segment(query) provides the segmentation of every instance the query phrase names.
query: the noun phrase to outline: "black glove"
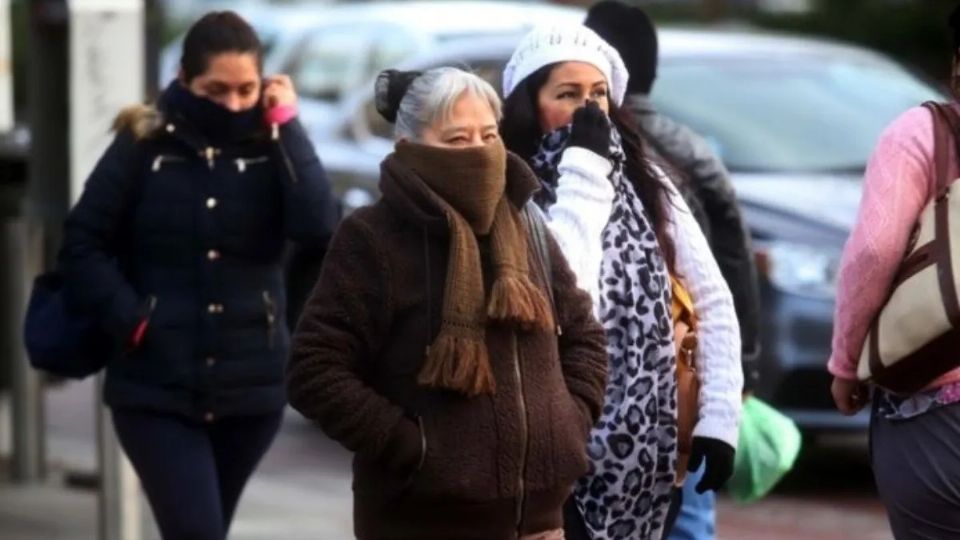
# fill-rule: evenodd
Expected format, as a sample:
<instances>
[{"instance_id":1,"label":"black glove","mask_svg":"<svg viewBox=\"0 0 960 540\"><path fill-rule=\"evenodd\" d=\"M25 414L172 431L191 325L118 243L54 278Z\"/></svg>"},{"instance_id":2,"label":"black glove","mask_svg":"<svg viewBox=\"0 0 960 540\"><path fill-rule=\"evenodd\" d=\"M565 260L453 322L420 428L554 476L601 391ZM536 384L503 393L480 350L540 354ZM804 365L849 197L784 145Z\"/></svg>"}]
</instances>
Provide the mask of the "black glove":
<instances>
[{"instance_id":1,"label":"black glove","mask_svg":"<svg viewBox=\"0 0 960 540\"><path fill-rule=\"evenodd\" d=\"M702 494L709 490L718 490L729 478L733 472L735 449L726 443L715 439L700 437L693 437L691 453L687 469L692 473L698 470L703 462L706 461L706 468L703 476L695 488L697 493Z\"/></svg>"},{"instance_id":2,"label":"black glove","mask_svg":"<svg viewBox=\"0 0 960 540\"><path fill-rule=\"evenodd\" d=\"M606 158L610 158L610 123L606 115L595 101L589 101L587 105L576 110L573 115L572 128L568 146L582 147Z\"/></svg>"}]
</instances>

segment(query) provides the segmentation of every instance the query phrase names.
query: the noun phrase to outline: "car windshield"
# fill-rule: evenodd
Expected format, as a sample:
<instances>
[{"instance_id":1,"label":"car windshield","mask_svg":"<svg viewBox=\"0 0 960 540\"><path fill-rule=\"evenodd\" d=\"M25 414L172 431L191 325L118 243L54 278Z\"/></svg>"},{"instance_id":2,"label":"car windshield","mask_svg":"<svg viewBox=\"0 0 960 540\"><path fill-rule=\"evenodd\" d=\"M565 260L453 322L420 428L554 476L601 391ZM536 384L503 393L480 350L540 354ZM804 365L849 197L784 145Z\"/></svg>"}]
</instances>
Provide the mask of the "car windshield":
<instances>
[{"instance_id":1,"label":"car windshield","mask_svg":"<svg viewBox=\"0 0 960 540\"><path fill-rule=\"evenodd\" d=\"M862 171L880 132L903 111L927 100L945 98L934 89L895 64L879 61L860 61L799 56L785 61L777 61L770 58L688 59L664 60L659 69L652 99L658 110L690 126L708 139L732 171L818 173Z\"/></svg>"}]
</instances>

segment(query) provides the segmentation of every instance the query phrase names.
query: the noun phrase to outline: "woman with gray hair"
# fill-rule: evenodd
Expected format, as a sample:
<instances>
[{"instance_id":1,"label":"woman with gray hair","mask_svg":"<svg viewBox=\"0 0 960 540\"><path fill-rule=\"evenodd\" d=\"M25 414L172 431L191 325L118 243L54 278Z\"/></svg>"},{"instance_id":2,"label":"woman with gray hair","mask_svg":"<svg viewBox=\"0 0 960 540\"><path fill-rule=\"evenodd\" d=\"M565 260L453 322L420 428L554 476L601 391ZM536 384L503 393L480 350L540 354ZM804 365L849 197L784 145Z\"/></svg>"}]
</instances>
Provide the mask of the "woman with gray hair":
<instances>
[{"instance_id":1,"label":"woman with gray hair","mask_svg":"<svg viewBox=\"0 0 960 540\"><path fill-rule=\"evenodd\" d=\"M380 201L346 218L335 236L319 282L298 326L287 379L290 403L354 453L354 511L356 536L361 539L476 540L523 539L554 540L563 538L562 507L577 478L587 471L585 439L602 406L606 367L603 330L593 318L590 297L580 290L558 247L526 204L539 184L522 160L507 153L497 131L501 105L493 88L477 76L451 67L419 73L383 72L377 83L378 112L396 125L397 148L382 164Z\"/></svg>"}]
</instances>

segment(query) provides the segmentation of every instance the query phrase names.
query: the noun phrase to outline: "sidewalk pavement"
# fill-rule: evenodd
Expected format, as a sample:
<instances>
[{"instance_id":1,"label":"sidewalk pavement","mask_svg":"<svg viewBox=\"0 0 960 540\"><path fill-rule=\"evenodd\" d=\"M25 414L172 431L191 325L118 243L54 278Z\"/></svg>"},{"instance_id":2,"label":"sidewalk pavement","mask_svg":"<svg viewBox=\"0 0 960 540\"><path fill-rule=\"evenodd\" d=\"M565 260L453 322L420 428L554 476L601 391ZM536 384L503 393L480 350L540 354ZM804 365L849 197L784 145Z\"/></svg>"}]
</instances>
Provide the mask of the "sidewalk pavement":
<instances>
[{"instance_id":1,"label":"sidewalk pavement","mask_svg":"<svg viewBox=\"0 0 960 540\"><path fill-rule=\"evenodd\" d=\"M350 454L322 434L318 428L289 410L280 433L244 493L230 535L230 540L348 540L353 538ZM782 491L754 505L743 507L722 496L718 504L718 540L891 540L882 507L870 487L869 467L859 462L866 449L854 445L843 452L826 449L805 459ZM65 472L93 472L95 465L92 383L83 382L47 391L47 432L49 479L41 485L18 486L5 481L3 461L0 465L0 540L97 540L97 493L68 487L63 482ZM147 505L143 502L143 540L160 540Z\"/></svg>"},{"instance_id":2,"label":"sidewalk pavement","mask_svg":"<svg viewBox=\"0 0 960 540\"><path fill-rule=\"evenodd\" d=\"M342 497L326 497L318 490L309 491L266 479L254 479L248 487L230 534L231 539L260 539L271 538L297 540L344 540L352 537L349 506L344 513ZM97 540L97 496L95 491L68 487L62 482L63 471L53 471L46 483L31 485L17 485L6 482L0 483L0 538L7 540ZM160 540L145 502L143 502L143 540Z\"/></svg>"},{"instance_id":3,"label":"sidewalk pavement","mask_svg":"<svg viewBox=\"0 0 960 540\"><path fill-rule=\"evenodd\" d=\"M352 538L352 497L348 454L323 436L317 428L289 409L280 434L245 490L229 535L230 540L280 539L289 540L347 540ZM98 516L97 491L69 486L64 480L69 473L89 474L95 470L93 384L82 382L47 391L47 414L48 478L42 484L15 485L7 479L5 463L0 460L0 540L97 540ZM143 540L161 540L146 502L142 500Z\"/></svg>"}]
</instances>

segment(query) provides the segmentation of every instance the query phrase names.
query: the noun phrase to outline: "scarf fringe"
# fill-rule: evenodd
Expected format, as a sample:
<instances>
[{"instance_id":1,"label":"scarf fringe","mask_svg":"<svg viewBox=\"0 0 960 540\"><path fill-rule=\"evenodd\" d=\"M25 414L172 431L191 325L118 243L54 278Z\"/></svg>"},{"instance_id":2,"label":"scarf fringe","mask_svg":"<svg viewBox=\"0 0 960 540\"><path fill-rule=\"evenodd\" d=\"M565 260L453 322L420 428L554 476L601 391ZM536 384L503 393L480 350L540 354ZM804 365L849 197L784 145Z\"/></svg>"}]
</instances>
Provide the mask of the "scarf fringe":
<instances>
[{"instance_id":1,"label":"scarf fringe","mask_svg":"<svg viewBox=\"0 0 960 540\"><path fill-rule=\"evenodd\" d=\"M550 331L554 328L553 314L546 297L542 291L533 284L527 276L521 275L502 275L495 280L491 291L488 307L488 317L501 322L515 324L525 330L538 329Z\"/></svg>"},{"instance_id":2,"label":"scarf fringe","mask_svg":"<svg viewBox=\"0 0 960 540\"><path fill-rule=\"evenodd\" d=\"M418 376L418 383L423 386L457 391L471 397L483 394L493 394L495 390L495 382L484 337L461 337L445 331L441 332L429 349L426 360Z\"/></svg>"}]
</instances>

